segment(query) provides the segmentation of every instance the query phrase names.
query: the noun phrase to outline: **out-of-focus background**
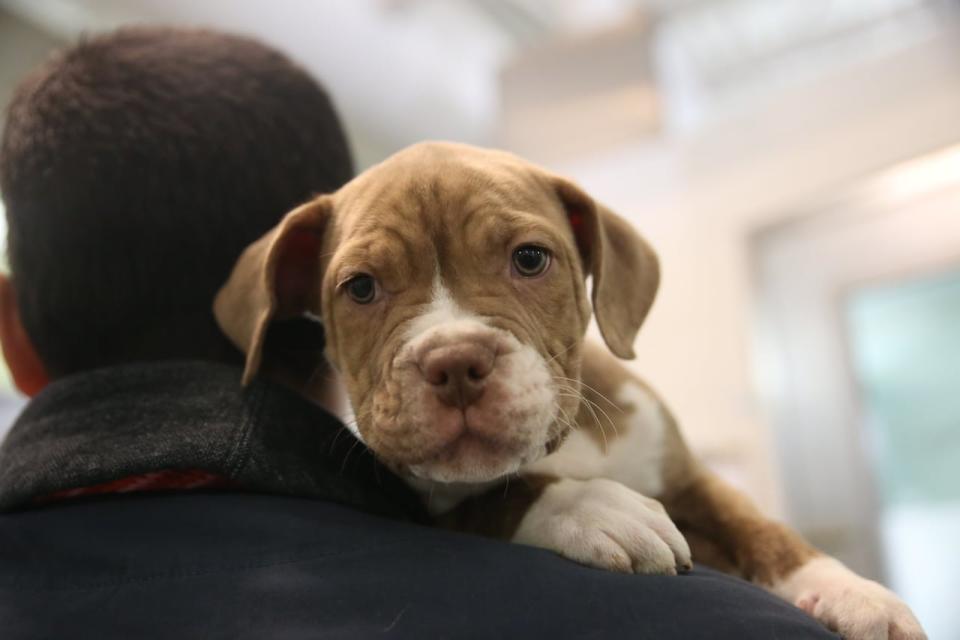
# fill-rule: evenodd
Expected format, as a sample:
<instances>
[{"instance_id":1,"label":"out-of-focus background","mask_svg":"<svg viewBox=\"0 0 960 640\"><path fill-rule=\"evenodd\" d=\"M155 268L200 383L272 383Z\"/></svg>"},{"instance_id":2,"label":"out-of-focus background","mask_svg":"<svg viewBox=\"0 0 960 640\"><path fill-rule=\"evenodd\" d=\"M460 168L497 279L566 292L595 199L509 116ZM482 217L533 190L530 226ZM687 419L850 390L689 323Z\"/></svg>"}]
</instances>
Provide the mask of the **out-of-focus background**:
<instances>
[{"instance_id":1,"label":"out-of-focus background","mask_svg":"<svg viewBox=\"0 0 960 640\"><path fill-rule=\"evenodd\" d=\"M664 276L660 297L638 343L637 369L667 396L696 451L761 504L859 571L889 583L912 605L934 639L960 638L960 353L960 7L946 0L354 0L341 2L228 0L5 0L0 2L0 101L6 103L17 79L58 47L84 34L130 23L167 23L211 26L256 35L289 53L329 86L348 127L360 169L419 139L451 139L507 148L571 177L641 228L661 254ZM6 382L0 433L21 403Z\"/></svg>"}]
</instances>

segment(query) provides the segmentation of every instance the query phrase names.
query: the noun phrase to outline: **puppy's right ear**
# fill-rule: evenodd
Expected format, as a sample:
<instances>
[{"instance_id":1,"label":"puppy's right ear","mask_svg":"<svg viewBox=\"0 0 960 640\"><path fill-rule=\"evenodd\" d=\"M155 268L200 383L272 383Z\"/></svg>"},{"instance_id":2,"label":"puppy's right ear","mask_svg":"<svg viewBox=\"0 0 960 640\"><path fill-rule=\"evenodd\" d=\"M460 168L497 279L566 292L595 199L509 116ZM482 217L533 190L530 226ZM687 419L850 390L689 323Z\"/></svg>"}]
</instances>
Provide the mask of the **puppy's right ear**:
<instances>
[{"instance_id":1,"label":"puppy's right ear","mask_svg":"<svg viewBox=\"0 0 960 640\"><path fill-rule=\"evenodd\" d=\"M238 260L228 280L215 297L213 308L217 323L231 341L246 354L246 363L242 381L244 385L250 382L259 368L268 327L273 320L294 317L309 311L319 314L321 271L320 256L324 236L333 206L329 196L322 196L295 209L286 215L279 225L247 248Z\"/></svg>"}]
</instances>

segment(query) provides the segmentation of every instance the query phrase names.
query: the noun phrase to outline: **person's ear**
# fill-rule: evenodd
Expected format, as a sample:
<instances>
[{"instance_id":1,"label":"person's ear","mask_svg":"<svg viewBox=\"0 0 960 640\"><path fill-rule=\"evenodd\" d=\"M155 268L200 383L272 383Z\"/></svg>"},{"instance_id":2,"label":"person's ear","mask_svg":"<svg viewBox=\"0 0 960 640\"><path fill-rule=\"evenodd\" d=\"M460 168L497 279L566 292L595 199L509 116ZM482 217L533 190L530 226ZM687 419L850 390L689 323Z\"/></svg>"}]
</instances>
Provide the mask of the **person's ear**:
<instances>
[{"instance_id":1,"label":"person's ear","mask_svg":"<svg viewBox=\"0 0 960 640\"><path fill-rule=\"evenodd\" d=\"M321 249L332 206L329 196L322 196L289 212L279 225L247 248L238 260L227 282L216 295L213 310L217 323L231 341L246 354L246 363L242 384L248 384L260 367L264 342L270 323L274 320L296 317L308 311L320 315Z\"/></svg>"},{"instance_id":2,"label":"person's ear","mask_svg":"<svg viewBox=\"0 0 960 640\"><path fill-rule=\"evenodd\" d=\"M644 238L626 221L595 201L578 187L565 179L553 177L552 184L567 213L587 275L592 276L592 302L599 329L609 349L620 358L631 359L635 356L633 345L639 330L653 303L659 286L660 273L658 257Z\"/></svg>"},{"instance_id":3,"label":"person's ear","mask_svg":"<svg viewBox=\"0 0 960 640\"><path fill-rule=\"evenodd\" d=\"M22 323L13 283L7 275L0 273L0 346L16 387L27 396L34 396L49 384L49 376Z\"/></svg>"}]
</instances>

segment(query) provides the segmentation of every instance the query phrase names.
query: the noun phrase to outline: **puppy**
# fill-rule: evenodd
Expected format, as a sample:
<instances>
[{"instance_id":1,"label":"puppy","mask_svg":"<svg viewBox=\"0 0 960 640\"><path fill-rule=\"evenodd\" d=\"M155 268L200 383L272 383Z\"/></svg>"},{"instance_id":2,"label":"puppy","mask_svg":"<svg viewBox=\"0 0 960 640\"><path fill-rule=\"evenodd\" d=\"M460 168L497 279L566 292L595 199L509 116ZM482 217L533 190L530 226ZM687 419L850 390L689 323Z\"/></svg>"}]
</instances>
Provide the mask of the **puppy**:
<instances>
[{"instance_id":1,"label":"puppy","mask_svg":"<svg viewBox=\"0 0 960 640\"><path fill-rule=\"evenodd\" d=\"M306 315L320 320L326 333L326 358L337 371L355 412L357 436L385 463L420 492L438 521L446 526L546 548L582 563L620 572L673 574L690 568L692 559L753 581L801 608L849 639L926 637L912 613L894 594L815 550L787 527L767 519L691 456L669 411L653 391L616 360L632 358L635 337L652 304L660 277L655 252L628 224L568 181L505 153L446 143L426 143L407 148L361 175L334 194L321 196L289 213L280 225L247 249L213 304L221 328L247 355L244 383L258 373L267 327L274 321ZM608 351L583 339L593 312Z\"/></svg>"}]
</instances>

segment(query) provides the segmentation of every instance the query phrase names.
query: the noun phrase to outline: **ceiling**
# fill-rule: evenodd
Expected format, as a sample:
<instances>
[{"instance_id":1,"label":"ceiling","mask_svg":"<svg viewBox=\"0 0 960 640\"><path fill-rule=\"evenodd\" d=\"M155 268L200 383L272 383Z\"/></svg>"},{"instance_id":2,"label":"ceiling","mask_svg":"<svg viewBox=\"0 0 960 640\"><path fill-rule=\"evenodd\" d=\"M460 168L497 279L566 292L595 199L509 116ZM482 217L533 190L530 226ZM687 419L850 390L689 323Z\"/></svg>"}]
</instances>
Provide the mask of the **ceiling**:
<instances>
[{"instance_id":1,"label":"ceiling","mask_svg":"<svg viewBox=\"0 0 960 640\"><path fill-rule=\"evenodd\" d=\"M155 22L200 25L253 34L286 51L329 86L344 116L363 165L417 139L442 138L482 143L490 141L500 119L500 68L506 60L557 38L576 38L608 28L643 13L657 25L649 46L658 63L658 87L668 107L667 126L679 131L695 128L714 112L730 108L759 94L923 38L937 29L949 0L353 0L345 3L328 0L97 0L0 0L0 5L51 32L66 38L131 22Z\"/></svg>"}]
</instances>

